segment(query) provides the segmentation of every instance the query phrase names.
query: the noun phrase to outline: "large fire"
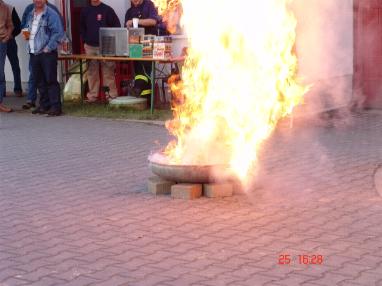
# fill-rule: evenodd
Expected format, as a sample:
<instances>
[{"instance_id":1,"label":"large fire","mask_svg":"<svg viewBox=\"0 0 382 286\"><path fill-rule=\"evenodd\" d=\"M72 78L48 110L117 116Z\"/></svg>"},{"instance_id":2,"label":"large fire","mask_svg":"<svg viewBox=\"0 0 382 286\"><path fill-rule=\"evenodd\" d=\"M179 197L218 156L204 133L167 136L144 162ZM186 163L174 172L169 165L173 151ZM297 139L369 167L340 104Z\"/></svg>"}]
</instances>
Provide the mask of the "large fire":
<instances>
[{"instance_id":1,"label":"large fire","mask_svg":"<svg viewBox=\"0 0 382 286\"><path fill-rule=\"evenodd\" d=\"M180 19L179 18L180 14L182 13L181 8L181 0L153 0L154 5L158 8L158 12L162 17L164 22L165 22L170 33L175 33L176 31L176 27Z\"/></svg>"},{"instance_id":2,"label":"large fire","mask_svg":"<svg viewBox=\"0 0 382 286\"><path fill-rule=\"evenodd\" d=\"M301 103L307 88L297 81L297 58L294 53L296 20L289 8L290 0L180 0L183 10L182 23L189 38L188 53L181 74L182 82L173 83L172 90L178 104L173 107L174 119L167 123L168 130L176 137L176 141L170 143L165 151L170 164L199 165L229 165L234 173L243 183L247 183L257 162L257 154L261 145L270 135L280 119L292 113L295 106Z\"/></svg>"}]
</instances>

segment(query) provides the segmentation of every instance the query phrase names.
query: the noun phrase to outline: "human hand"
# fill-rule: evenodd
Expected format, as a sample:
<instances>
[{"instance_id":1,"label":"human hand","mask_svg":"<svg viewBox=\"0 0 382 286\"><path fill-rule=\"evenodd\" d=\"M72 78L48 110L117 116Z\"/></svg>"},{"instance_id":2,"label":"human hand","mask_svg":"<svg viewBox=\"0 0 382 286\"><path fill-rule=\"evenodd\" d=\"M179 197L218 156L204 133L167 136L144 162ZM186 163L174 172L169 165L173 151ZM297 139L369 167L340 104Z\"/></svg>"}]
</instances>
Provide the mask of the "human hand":
<instances>
[{"instance_id":1,"label":"human hand","mask_svg":"<svg viewBox=\"0 0 382 286\"><path fill-rule=\"evenodd\" d=\"M133 21L132 20L128 20L126 23L126 27L129 28L131 28L133 25Z\"/></svg>"},{"instance_id":2,"label":"human hand","mask_svg":"<svg viewBox=\"0 0 382 286\"><path fill-rule=\"evenodd\" d=\"M7 43L9 41L11 37L10 36L6 36L2 41L2 43Z\"/></svg>"},{"instance_id":3,"label":"human hand","mask_svg":"<svg viewBox=\"0 0 382 286\"><path fill-rule=\"evenodd\" d=\"M43 53L49 53L49 50L46 46L43 50Z\"/></svg>"}]
</instances>

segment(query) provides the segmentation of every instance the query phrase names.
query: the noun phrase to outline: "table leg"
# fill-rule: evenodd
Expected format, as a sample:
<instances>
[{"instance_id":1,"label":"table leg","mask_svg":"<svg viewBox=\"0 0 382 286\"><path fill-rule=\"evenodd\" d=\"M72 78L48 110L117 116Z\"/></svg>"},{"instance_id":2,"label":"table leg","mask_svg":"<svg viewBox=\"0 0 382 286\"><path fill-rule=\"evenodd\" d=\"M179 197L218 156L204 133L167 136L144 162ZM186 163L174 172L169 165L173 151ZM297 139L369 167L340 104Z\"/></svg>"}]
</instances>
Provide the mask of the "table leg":
<instances>
[{"instance_id":1,"label":"table leg","mask_svg":"<svg viewBox=\"0 0 382 286\"><path fill-rule=\"evenodd\" d=\"M85 103L84 102L84 89L83 76L83 72L82 59L79 59L80 69L80 90L81 100L81 104Z\"/></svg>"},{"instance_id":2,"label":"table leg","mask_svg":"<svg viewBox=\"0 0 382 286\"><path fill-rule=\"evenodd\" d=\"M153 59L152 63L151 80L151 114L153 114L154 108L154 101L155 85L155 62Z\"/></svg>"}]
</instances>

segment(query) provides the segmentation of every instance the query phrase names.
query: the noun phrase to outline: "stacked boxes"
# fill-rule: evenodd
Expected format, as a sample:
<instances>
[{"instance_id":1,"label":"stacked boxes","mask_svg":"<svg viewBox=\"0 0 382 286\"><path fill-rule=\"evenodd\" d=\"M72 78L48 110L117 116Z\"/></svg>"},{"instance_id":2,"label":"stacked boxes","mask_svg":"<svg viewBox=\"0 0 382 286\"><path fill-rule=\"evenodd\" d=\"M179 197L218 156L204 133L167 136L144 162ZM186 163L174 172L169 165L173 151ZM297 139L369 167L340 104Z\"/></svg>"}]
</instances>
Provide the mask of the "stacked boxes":
<instances>
[{"instance_id":1,"label":"stacked boxes","mask_svg":"<svg viewBox=\"0 0 382 286\"><path fill-rule=\"evenodd\" d=\"M164 36L144 35L144 28L130 28L129 31L129 54L131 58L152 58L160 60L166 60L171 58L172 54L172 38L169 36Z\"/></svg>"},{"instance_id":2,"label":"stacked boxes","mask_svg":"<svg viewBox=\"0 0 382 286\"><path fill-rule=\"evenodd\" d=\"M141 39L144 35L144 28L130 28L129 31L129 56L132 58L142 58L143 56L143 46L141 43Z\"/></svg>"},{"instance_id":3,"label":"stacked boxes","mask_svg":"<svg viewBox=\"0 0 382 286\"><path fill-rule=\"evenodd\" d=\"M163 60L171 58L172 52L172 38L168 36L156 36L155 39L153 49L153 58L156 59L163 59Z\"/></svg>"},{"instance_id":4,"label":"stacked boxes","mask_svg":"<svg viewBox=\"0 0 382 286\"><path fill-rule=\"evenodd\" d=\"M143 58L152 58L153 56L153 49L155 38L155 36L153 35L145 35L144 37L143 35L142 42L141 40L143 47Z\"/></svg>"}]
</instances>

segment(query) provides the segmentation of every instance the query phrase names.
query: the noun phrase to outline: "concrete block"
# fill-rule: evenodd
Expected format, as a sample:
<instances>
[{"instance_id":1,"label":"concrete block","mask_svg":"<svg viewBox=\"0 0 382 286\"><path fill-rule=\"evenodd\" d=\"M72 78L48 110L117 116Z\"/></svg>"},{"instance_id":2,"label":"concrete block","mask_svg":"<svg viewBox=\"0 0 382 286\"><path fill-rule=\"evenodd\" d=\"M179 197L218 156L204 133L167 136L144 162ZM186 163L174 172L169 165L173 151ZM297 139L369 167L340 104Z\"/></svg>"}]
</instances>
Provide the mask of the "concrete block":
<instances>
[{"instance_id":1,"label":"concrete block","mask_svg":"<svg viewBox=\"0 0 382 286\"><path fill-rule=\"evenodd\" d=\"M172 198L178 199L191 200L201 197L202 193L202 185L200 184L176 184L178 185L173 185L171 188L171 194Z\"/></svg>"},{"instance_id":2,"label":"concrete block","mask_svg":"<svg viewBox=\"0 0 382 286\"><path fill-rule=\"evenodd\" d=\"M234 189L234 185L230 183L217 183L213 184L204 184L203 187L203 195L209 198L214 198L231 197L233 194Z\"/></svg>"},{"instance_id":3,"label":"concrete block","mask_svg":"<svg viewBox=\"0 0 382 286\"><path fill-rule=\"evenodd\" d=\"M233 193L236 194L240 194L238 195L245 194L245 192L244 188L240 182L236 182L234 183L233 184Z\"/></svg>"},{"instance_id":4,"label":"concrete block","mask_svg":"<svg viewBox=\"0 0 382 286\"><path fill-rule=\"evenodd\" d=\"M171 187L176 184L175 182L167 181L159 177L155 176L156 177L150 177L148 180L148 191L155 195L160 195L171 194Z\"/></svg>"}]
</instances>

